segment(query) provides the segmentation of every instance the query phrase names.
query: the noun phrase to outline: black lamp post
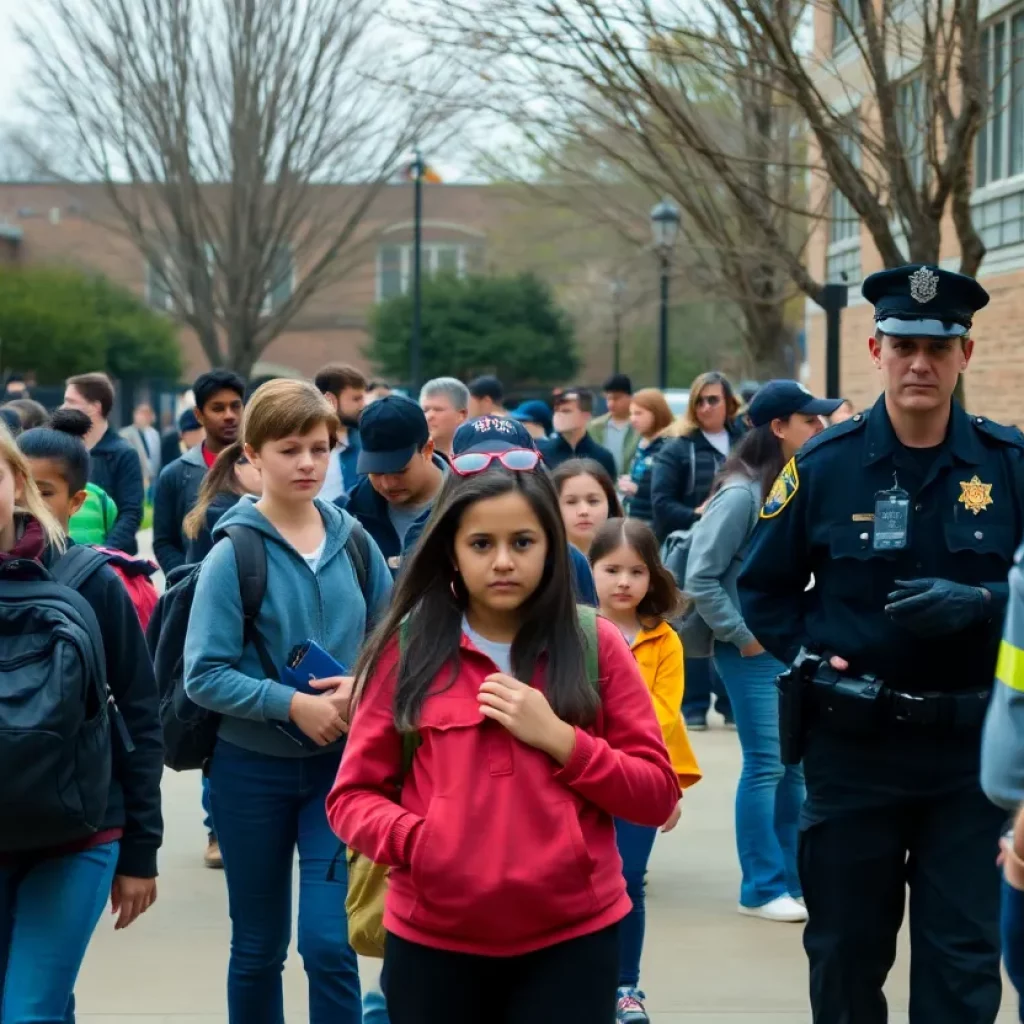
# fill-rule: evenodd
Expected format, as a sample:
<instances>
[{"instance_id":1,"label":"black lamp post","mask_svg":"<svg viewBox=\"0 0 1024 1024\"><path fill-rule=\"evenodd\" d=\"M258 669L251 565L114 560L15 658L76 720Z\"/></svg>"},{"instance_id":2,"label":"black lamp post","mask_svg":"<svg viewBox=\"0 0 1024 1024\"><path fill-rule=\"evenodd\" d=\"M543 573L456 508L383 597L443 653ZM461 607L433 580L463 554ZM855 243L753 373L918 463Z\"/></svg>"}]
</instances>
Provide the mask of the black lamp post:
<instances>
[{"instance_id":1,"label":"black lamp post","mask_svg":"<svg viewBox=\"0 0 1024 1024\"><path fill-rule=\"evenodd\" d=\"M414 225L412 289L413 295L412 332L410 351L410 392L414 397L418 395L421 380L422 342L421 316L422 310L422 189L425 166L422 155L417 148L411 169L414 183Z\"/></svg>"},{"instance_id":2,"label":"black lamp post","mask_svg":"<svg viewBox=\"0 0 1024 1024\"><path fill-rule=\"evenodd\" d=\"M658 386L663 390L668 386L668 312L669 278L671 266L671 256L676 240L681 220L680 210L669 198L665 198L652 209L650 215L654 248L659 257L660 267L660 302L658 360Z\"/></svg>"}]
</instances>

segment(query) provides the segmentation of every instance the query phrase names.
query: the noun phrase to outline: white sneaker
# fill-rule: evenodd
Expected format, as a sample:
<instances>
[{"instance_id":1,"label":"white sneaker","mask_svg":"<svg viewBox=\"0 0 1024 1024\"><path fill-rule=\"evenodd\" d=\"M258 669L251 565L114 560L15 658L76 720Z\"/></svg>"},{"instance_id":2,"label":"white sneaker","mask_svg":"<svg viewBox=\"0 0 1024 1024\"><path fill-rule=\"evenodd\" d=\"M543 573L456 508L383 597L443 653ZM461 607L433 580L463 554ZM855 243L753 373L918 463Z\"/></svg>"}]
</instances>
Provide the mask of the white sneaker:
<instances>
[{"instance_id":1,"label":"white sneaker","mask_svg":"<svg viewBox=\"0 0 1024 1024\"><path fill-rule=\"evenodd\" d=\"M755 917L774 922L793 923L805 922L808 917L808 911L804 907L789 895L779 897L760 907L747 907L742 905L738 907L739 913L746 916Z\"/></svg>"}]
</instances>

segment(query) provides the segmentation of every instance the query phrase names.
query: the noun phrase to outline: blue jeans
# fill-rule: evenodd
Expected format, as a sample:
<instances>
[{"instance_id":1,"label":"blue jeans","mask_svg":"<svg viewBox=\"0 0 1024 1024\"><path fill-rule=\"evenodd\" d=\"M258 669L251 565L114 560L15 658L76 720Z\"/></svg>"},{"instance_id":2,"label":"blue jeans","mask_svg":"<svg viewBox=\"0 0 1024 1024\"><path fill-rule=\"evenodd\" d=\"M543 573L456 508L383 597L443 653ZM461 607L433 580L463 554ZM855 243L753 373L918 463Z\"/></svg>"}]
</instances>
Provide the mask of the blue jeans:
<instances>
[{"instance_id":1,"label":"blue jeans","mask_svg":"<svg viewBox=\"0 0 1024 1024\"><path fill-rule=\"evenodd\" d=\"M299 855L298 947L309 982L309 1024L360 1024L362 1015L357 959L348 942L345 908L346 884L344 855L339 856L336 881L328 881L328 873L340 846L326 819L325 800L337 772L338 753L298 758L282 758L255 753L219 740L210 767L210 793L226 875L232 932L228 979L228 1011L230 1024L284 1024L282 974L290 939L292 912L292 866L296 847Z\"/></svg>"},{"instance_id":2,"label":"blue jeans","mask_svg":"<svg viewBox=\"0 0 1024 1024\"><path fill-rule=\"evenodd\" d=\"M740 902L744 907L757 908L784 894L802 895L797 866L798 821L805 794L802 767L781 764L777 691L775 681L784 666L767 653L744 659L734 645L716 643L714 659L730 697L743 757L743 765L737 789L735 814L737 847L742 873Z\"/></svg>"},{"instance_id":3,"label":"blue jeans","mask_svg":"<svg viewBox=\"0 0 1024 1024\"><path fill-rule=\"evenodd\" d=\"M1018 1015L1020 1020L1024 1022L1024 1004L1020 998L1024 993L1024 892L1013 888L1004 879L1002 883L1001 922L1002 953L1007 974L1018 993Z\"/></svg>"},{"instance_id":4,"label":"blue jeans","mask_svg":"<svg viewBox=\"0 0 1024 1024\"><path fill-rule=\"evenodd\" d=\"M647 868L658 830L654 828L635 825L617 818L615 822L617 845L623 864L623 871L627 892L633 905L629 914L620 924L619 933L620 947L619 988L635 988L639 985L641 960L644 941L646 917L645 908L645 889Z\"/></svg>"},{"instance_id":5,"label":"blue jeans","mask_svg":"<svg viewBox=\"0 0 1024 1024\"><path fill-rule=\"evenodd\" d=\"M86 950L110 895L119 853L119 842L112 842L78 853L42 860L27 868L0 867L0 1020L5 1024L74 1024L74 987Z\"/></svg>"},{"instance_id":6,"label":"blue jeans","mask_svg":"<svg viewBox=\"0 0 1024 1024\"><path fill-rule=\"evenodd\" d=\"M210 838L216 839L216 831L213 822L211 805L210 800L210 787L209 780L205 774L202 777L202 794L201 799L204 816L203 824Z\"/></svg>"},{"instance_id":7,"label":"blue jeans","mask_svg":"<svg viewBox=\"0 0 1024 1024\"><path fill-rule=\"evenodd\" d=\"M730 722L734 718L729 697L711 658L685 658L685 686L682 710L685 718L705 719L711 706L712 692L715 696L715 710Z\"/></svg>"}]
</instances>

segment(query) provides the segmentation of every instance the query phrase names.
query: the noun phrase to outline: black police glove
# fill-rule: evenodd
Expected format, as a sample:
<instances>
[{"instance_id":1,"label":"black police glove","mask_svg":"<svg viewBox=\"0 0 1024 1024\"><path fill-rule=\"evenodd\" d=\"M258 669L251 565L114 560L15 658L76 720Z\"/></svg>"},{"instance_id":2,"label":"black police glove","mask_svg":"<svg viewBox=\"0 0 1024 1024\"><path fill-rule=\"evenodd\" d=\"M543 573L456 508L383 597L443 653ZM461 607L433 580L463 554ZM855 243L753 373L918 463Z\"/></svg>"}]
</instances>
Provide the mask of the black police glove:
<instances>
[{"instance_id":1,"label":"black police glove","mask_svg":"<svg viewBox=\"0 0 1024 1024\"><path fill-rule=\"evenodd\" d=\"M923 637L932 637L964 629L989 617L989 600L985 591L981 588L936 578L924 578L910 581L895 581L898 588L889 594L885 610L894 621Z\"/></svg>"}]
</instances>

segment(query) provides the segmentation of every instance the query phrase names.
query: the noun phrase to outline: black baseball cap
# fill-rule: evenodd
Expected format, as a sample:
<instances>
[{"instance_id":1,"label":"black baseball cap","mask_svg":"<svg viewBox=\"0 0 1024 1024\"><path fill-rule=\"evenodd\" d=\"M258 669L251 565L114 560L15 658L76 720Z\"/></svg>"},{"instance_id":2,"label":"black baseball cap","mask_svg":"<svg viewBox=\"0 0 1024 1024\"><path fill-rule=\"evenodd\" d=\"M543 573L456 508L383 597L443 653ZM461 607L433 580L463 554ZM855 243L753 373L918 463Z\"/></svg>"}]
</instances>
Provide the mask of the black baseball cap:
<instances>
[{"instance_id":1,"label":"black baseball cap","mask_svg":"<svg viewBox=\"0 0 1024 1024\"><path fill-rule=\"evenodd\" d=\"M747 413L752 425L758 427L771 423L775 419L786 419L795 414L830 416L842 403L844 399L826 399L816 398L801 384L794 380L773 380L762 385L750 402Z\"/></svg>"},{"instance_id":2,"label":"black baseball cap","mask_svg":"<svg viewBox=\"0 0 1024 1024\"><path fill-rule=\"evenodd\" d=\"M483 416L465 423L458 428L453 438L451 454L452 458L469 453L497 453L517 449L535 449L534 441L522 423L510 418L494 416Z\"/></svg>"},{"instance_id":3,"label":"black baseball cap","mask_svg":"<svg viewBox=\"0 0 1024 1024\"><path fill-rule=\"evenodd\" d=\"M633 395L633 389L630 377L624 374L618 373L608 378L602 386L602 391L606 393L619 393L627 395Z\"/></svg>"},{"instance_id":4,"label":"black baseball cap","mask_svg":"<svg viewBox=\"0 0 1024 1024\"><path fill-rule=\"evenodd\" d=\"M195 413L194 409L189 408L183 411L178 418L178 432L181 434L201 429L201 426Z\"/></svg>"},{"instance_id":5,"label":"black baseball cap","mask_svg":"<svg viewBox=\"0 0 1024 1024\"><path fill-rule=\"evenodd\" d=\"M429 431L425 415L418 403L403 395L393 394L378 399L364 409L359 420L360 450L357 461L357 472L361 474L388 474L401 472L429 440Z\"/></svg>"}]
</instances>

